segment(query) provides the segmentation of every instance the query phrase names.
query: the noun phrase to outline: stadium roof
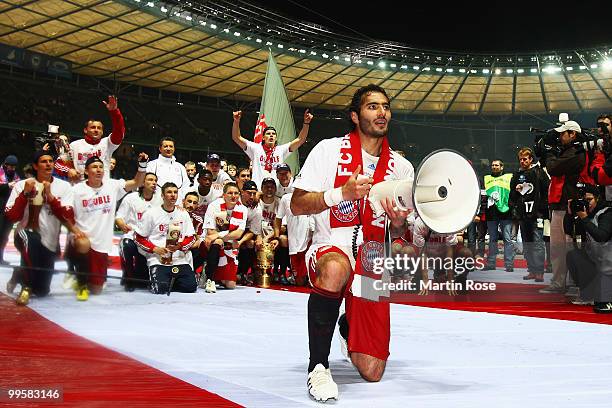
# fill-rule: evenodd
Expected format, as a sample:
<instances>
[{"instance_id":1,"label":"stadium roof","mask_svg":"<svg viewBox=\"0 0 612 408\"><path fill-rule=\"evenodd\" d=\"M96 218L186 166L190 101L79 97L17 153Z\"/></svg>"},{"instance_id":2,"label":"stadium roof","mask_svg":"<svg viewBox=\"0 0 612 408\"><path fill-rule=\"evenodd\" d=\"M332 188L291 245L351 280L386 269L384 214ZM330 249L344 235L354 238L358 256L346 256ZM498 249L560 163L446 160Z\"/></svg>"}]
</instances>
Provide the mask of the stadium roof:
<instances>
[{"instance_id":1,"label":"stadium roof","mask_svg":"<svg viewBox=\"0 0 612 408\"><path fill-rule=\"evenodd\" d=\"M609 110L612 105L612 59L610 46L574 50L504 54L480 54L423 50L395 42L358 39L331 31L320 25L300 22L244 1L225 1L205 2L129 0L123 1L93 0L8 0L0 3L0 43L71 62L71 72L173 91L257 102L262 96L268 50L272 51L281 70L292 105L339 110L346 106L355 89L370 82L384 86L392 99L394 111L431 115L503 115L519 113L540 114L563 111L572 112Z\"/></svg>"}]
</instances>

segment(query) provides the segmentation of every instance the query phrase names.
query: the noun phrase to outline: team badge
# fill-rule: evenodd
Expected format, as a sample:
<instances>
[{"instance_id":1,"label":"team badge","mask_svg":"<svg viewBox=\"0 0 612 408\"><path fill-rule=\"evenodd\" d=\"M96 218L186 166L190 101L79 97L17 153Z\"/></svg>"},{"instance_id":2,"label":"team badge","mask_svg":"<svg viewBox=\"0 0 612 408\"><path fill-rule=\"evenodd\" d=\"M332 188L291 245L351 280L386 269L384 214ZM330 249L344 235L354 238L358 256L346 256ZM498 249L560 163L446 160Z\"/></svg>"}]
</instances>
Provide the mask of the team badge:
<instances>
[{"instance_id":1,"label":"team badge","mask_svg":"<svg viewBox=\"0 0 612 408\"><path fill-rule=\"evenodd\" d=\"M351 201L341 201L338 205L331 208L331 212L338 221L346 223L351 222L357 217L359 209L355 202Z\"/></svg>"},{"instance_id":2,"label":"team badge","mask_svg":"<svg viewBox=\"0 0 612 408\"><path fill-rule=\"evenodd\" d=\"M179 268L175 266L176 267L172 267L171 271L173 274L177 274L179 272Z\"/></svg>"},{"instance_id":3,"label":"team badge","mask_svg":"<svg viewBox=\"0 0 612 408\"><path fill-rule=\"evenodd\" d=\"M374 263L376 259L384 258L384 247L382 243L374 241L369 241L364 243L362 247L361 260L362 267L364 271L371 273L374 269Z\"/></svg>"}]
</instances>

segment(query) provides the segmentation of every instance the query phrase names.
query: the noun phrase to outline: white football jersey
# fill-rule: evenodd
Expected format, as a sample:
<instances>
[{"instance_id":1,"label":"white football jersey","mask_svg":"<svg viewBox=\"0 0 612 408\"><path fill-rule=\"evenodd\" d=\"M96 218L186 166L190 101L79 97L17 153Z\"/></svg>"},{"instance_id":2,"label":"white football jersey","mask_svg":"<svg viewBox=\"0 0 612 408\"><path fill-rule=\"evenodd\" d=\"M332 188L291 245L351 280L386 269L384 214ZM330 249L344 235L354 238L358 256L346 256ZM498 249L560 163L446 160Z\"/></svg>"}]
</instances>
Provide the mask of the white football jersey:
<instances>
[{"instance_id":1,"label":"white football jersey","mask_svg":"<svg viewBox=\"0 0 612 408\"><path fill-rule=\"evenodd\" d=\"M276 146L272 158L272 172L265 171L266 153L262 144L249 141L247 139L245 152L252 161L253 164L252 179L260 189L262 180L266 177L271 177L276 179L276 174L274 166L284 162L287 156L291 153L289 149L290 143Z\"/></svg>"},{"instance_id":2,"label":"white football jersey","mask_svg":"<svg viewBox=\"0 0 612 408\"><path fill-rule=\"evenodd\" d=\"M146 238L157 247L165 247L169 225L174 224L180 226L180 234L178 238L179 243L183 241L186 237L190 237L195 235L193 224L188 212L178 207L171 212L166 211L161 205L150 209L144 213L143 217L136 227L135 232L139 235ZM178 250L172 253L172 265L188 264L193 267L191 250L185 251ZM159 255L153 253L143 252L147 258L147 263L149 267L161 264Z\"/></svg>"},{"instance_id":3,"label":"white football jersey","mask_svg":"<svg viewBox=\"0 0 612 408\"><path fill-rule=\"evenodd\" d=\"M126 224L133 228L129 232L123 235L123 238L133 239L133 231L136 226L146 211L153 207L160 206L162 205L162 199L154 193L151 200L146 200L137 190L126 195L122 201L117 212L116 217L124 220Z\"/></svg>"},{"instance_id":4,"label":"white football jersey","mask_svg":"<svg viewBox=\"0 0 612 408\"><path fill-rule=\"evenodd\" d=\"M295 178L293 184L294 188L312 192L324 192L334 188L342 137L323 140L316 145L308 156L300 172ZM348 253L352 252L350 248L354 227L340 228L335 228L333 234L330 225L330 210L328 209L318 214L314 215L315 227L312 244L308 252L307 257L314 251L323 246L330 245L338 246ZM411 163L392 150L391 154L392 164L390 164L391 173L384 180L403 180L407 179L414 180L414 169ZM373 176L379 158L369 154L362 149L363 173L368 176Z\"/></svg>"},{"instance_id":5,"label":"white football jersey","mask_svg":"<svg viewBox=\"0 0 612 408\"><path fill-rule=\"evenodd\" d=\"M42 245L54 253L58 248L61 221L53 214L49 205L44 203L39 214L38 222ZM73 194L71 184L63 180L53 177L51 184L51 192L56 198L60 200L62 207L73 207ZM7 211L13 206L18 195L22 193L24 189L26 180L21 180L15 184L7 201L5 210ZM16 233L26 227L29 215L29 205L26 205L23 216L17 223Z\"/></svg>"},{"instance_id":6,"label":"white football jersey","mask_svg":"<svg viewBox=\"0 0 612 408\"><path fill-rule=\"evenodd\" d=\"M73 187L73 205L74 209L76 226L87 235L91 244L91 248L98 252L109 254L111 252L113 243L113 231L117 201L124 194L125 180L120 180L108 179L104 181L102 186L98 188L92 188L85 182L79 183Z\"/></svg>"},{"instance_id":7,"label":"white football jersey","mask_svg":"<svg viewBox=\"0 0 612 408\"><path fill-rule=\"evenodd\" d=\"M312 217L313 216L305 215L296 216L291 212L290 205L292 193L286 195L281 199L276 217L278 219L286 219L287 230L289 245L289 251L290 255L305 251L312 237L312 228L314 224Z\"/></svg>"},{"instance_id":8,"label":"white football jersey","mask_svg":"<svg viewBox=\"0 0 612 408\"><path fill-rule=\"evenodd\" d=\"M97 156L101 159L104 165L104 180L110 179L110 160L114 152L119 146L112 143L110 136L101 139L99 143L94 145L90 144L84 139L76 140L70 143L70 148L73 160L74 168L83 174L85 170L85 163L90 157Z\"/></svg>"}]
</instances>

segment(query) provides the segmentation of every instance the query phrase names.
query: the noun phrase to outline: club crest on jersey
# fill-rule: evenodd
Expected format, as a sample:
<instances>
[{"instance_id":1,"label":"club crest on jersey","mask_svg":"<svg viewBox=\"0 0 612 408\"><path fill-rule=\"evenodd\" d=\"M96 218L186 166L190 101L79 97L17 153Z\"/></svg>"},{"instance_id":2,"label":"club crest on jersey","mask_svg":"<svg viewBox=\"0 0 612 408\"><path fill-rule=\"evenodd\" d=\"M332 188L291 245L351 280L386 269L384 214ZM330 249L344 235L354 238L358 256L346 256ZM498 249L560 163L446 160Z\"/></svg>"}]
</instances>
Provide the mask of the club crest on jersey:
<instances>
[{"instance_id":1,"label":"club crest on jersey","mask_svg":"<svg viewBox=\"0 0 612 408\"><path fill-rule=\"evenodd\" d=\"M367 272L373 272L374 268L374 264L375 260L384 257L384 248L382 243L374 241L369 241L364 243L362 247L361 262L363 270Z\"/></svg>"},{"instance_id":2,"label":"club crest on jersey","mask_svg":"<svg viewBox=\"0 0 612 408\"><path fill-rule=\"evenodd\" d=\"M341 201L338 205L331 208L331 212L336 219L341 222L351 222L355 219L358 214L359 209L358 208L353 201Z\"/></svg>"}]
</instances>

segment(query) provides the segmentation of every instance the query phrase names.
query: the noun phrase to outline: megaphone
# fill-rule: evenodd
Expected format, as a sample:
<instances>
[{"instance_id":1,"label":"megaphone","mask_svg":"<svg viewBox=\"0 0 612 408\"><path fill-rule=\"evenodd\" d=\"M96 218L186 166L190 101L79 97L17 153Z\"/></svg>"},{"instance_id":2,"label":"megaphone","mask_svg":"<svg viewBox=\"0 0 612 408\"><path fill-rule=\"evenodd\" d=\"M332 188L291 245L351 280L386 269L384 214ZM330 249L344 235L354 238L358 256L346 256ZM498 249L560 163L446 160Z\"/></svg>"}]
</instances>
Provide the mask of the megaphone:
<instances>
[{"instance_id":1,"label":"megaphone","mask_svg":"<svg viewBox=\"0 0 612 408\"><path fill-rule=\"evenodd\" d=\"M415 180L392 180L375 184L370 191L368 198L376 217L384 213L380 201L388 197L393 199L397 207L402 210L414 209L428 228L438 233L453 233L463 230L471 223L480 203L480 189L477 175L469 162L458 152L448 149L440 149L429 154L421 163L416 173Z\"/></svg>"}]
</instances>

